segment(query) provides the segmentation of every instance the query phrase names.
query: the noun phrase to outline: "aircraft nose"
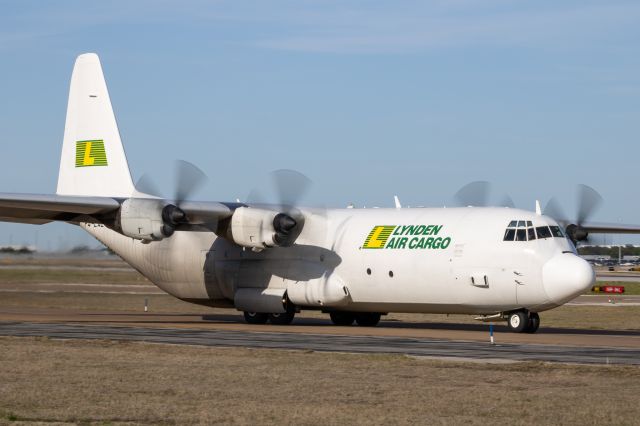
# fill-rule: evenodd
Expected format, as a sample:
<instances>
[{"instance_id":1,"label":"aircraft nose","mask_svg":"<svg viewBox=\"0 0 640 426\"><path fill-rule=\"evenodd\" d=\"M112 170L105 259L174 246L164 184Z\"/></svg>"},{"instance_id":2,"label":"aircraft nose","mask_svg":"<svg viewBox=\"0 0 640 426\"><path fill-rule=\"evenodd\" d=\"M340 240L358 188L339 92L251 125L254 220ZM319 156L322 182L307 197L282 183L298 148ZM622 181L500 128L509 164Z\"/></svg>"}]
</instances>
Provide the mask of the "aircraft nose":
<instances>
[{"instance_id":1,"label":"aircraft nose","mask_svg":"<svg viewBox=\"0 0 640 426\"><path fill-rule=\"evenodd\" d=\"M571 253L563 253L552 258L544 264L542 274L544 288L551 301L559 306L573 299L583 293L595 283L595 274L593 269L590 264L583 259Z\"/></svg>"}]
</instances>

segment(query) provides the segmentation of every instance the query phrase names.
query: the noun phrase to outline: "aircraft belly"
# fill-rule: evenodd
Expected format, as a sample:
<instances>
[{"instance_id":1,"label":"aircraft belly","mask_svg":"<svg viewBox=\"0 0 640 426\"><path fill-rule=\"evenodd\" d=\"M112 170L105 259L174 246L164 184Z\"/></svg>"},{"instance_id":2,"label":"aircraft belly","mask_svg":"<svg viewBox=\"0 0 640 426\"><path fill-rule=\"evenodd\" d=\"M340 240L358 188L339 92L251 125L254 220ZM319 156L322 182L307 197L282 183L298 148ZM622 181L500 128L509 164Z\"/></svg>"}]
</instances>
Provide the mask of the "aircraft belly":
<instances>
[{"instance_id":1,"label":"aircraft belly","mask_svg":"<svg viewBox=\"0 0 640 426\"><path fill-rule=\"evenodd\" d=\"M124 260L164 291L180 299L199 300L215 300L227 298L219 285L217 278L212 272L208 255L215 240L215 235L211 233L176 232L172 238L145 244L140 241L124 236L102 225L81 223L80 226L112 250Z\"/></svg>"}]
</instances>

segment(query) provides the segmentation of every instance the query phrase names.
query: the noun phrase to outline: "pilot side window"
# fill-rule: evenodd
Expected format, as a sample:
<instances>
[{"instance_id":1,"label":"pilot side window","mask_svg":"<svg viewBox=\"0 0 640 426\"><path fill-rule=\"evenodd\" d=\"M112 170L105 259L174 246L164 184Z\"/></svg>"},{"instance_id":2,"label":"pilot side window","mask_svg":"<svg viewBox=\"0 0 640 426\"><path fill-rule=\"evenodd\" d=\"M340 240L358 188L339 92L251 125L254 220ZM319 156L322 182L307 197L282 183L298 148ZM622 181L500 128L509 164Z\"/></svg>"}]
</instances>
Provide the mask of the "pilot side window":
<instances>
[{"instance_id":1,"label":"pilot side window","mask_svg":"<svg viewBox=\"0 0 640 426\"><path fill-rule=\"evenodd\" d=\"M538 239L547 238L551 238L552 234L548 226L540 226L536 227L536 231Z\"/></svg>"},{"instance_id":2,"label":"pilot side window","mask_svg":"<svg viewBox=\"0 0 640 426\"><path fill-rule=\"evenodd\" d=\"M554 237L564 238L564 235L560 227L556 226L550 226L550 228L551 232Z\"/></svg>"},{"instance_id":3,"label":"pilot side window","mask_svg":"<svg viewBox=\"0 0 640 426\"><path fill-rule=\"evenodd\" d=\"M504 241L514 241L515 235L515 229L507 229L504 236Z\"/></svg>"}]
</instances>

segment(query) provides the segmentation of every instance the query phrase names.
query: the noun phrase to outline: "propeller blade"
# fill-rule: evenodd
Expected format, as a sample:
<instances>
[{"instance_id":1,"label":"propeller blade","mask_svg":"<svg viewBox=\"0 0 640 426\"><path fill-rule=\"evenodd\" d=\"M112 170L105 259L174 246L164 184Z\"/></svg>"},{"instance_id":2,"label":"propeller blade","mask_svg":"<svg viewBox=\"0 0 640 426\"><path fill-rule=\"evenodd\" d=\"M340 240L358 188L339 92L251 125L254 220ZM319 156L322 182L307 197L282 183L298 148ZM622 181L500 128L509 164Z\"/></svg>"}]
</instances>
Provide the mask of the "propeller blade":
<instances>
[{"instance_id":1,"label":"propeller blade","mask_svg":"<svg viewBox=\"0 0 640 426\"><path fill-rule=\"evenodd\" d=\"M297 206L312 185L312 181L307 177L301 173L293 170L285 169L281 169L273 172L271 177L281 205L290 207Z\"/></svg>"},{"instance_id":2,"label":"propeller blade","mask_svg":"<svg viewBox=\"0 0 640 426\"><path fill-rule=\"evenodd\" d=\"M499 205L501 207L515 208L515 204L512 198L507 194L505 194L502 200Z\"/></svg>"},{"instance_id":3,"label":"propeller blade","mask_svg":"<svg viewBox=\"0 0 640 426\"><path fill-rule=\"evenodd\" d=\"M138 180L135 185L136 190L140 192L158 197L163 198L162 194L158 187L153 181L149 174L145 173Z\"/></svg>"},{"instance_id":4,"label":"propeller blade","mask_svg":"<svg viewBox=\"0 0 640 426\"><path fill-rule=\"evenodd\" d=\"M296 207L312 185L312 181L302 173L293 170L285 169L270 172L271 189L268 185L262 184L252 190L247 197L247 202L251 204L277 204L281 210L288 210Z\"/></svg>"},{"instance_id":5,"label":"propeller blade","mask_svg":"<svg viewBox=\"0 0 640 426\"><path fill-rule=\"evenodd\" d=\"M324 208L305 208L304 212L300 210L300 202L312 185L312 181L302 173L287 169L280 169L269 173L269 179L262 179L259 185L250 192L247 198L247 204L255 205L278 211L273 221L273 227L275 231L274 240L279 247L287 247L293 245L304 228L310 226L311 233L317 237L319 241L324 241L326 233L326 213Z\"/></svg>"},{"instance_id":6,"label":"propeller blade","mask_svg":"<svg viewBox=\"0 0 640 426\"><path fill-rule=\"evenodd\" d=\"M547 203L543 210L543 215L548 216L552 218L557 222L566 225L569 221L559 203L555 197L552 197Z\"/></svg>"},{"instance_id":7,"label":"propeller blade","mask_svg":"<svg viewBox=\"0 0 640 426\"><path fill-rule=\"evenodd\" d=\"M204 172L194 165L193 164L183 160L177 160L175 168L176 172L176 180L175 195L174 199L177 205L184 201L198 189L205 184L208 179Z\"/></svg>"},{"instance_id":8,"label":"propeller blade","mask_svg":"<svg viewBox=\"0 0 640 426\"><path fill-rule=\"evenodd\" d=\"M599 193L592 188L583 184L578 185L577 220L577 224L579 225L586 221L599 207L603 200Z\"/></svg>"},{"instance_id":9,"label":"propeller blade","mask_svg":"<svg viewBox=\"0 0 640 426\"><path fill-rule=\"evenodd\" d=\"M487 206L491 184L486 181L475 181L464 186L459 190L458 190L454 196L454 200L456 201L457 205L465 207L468 206L473 206L480 207Z\"/></svg>"}]
</instances>

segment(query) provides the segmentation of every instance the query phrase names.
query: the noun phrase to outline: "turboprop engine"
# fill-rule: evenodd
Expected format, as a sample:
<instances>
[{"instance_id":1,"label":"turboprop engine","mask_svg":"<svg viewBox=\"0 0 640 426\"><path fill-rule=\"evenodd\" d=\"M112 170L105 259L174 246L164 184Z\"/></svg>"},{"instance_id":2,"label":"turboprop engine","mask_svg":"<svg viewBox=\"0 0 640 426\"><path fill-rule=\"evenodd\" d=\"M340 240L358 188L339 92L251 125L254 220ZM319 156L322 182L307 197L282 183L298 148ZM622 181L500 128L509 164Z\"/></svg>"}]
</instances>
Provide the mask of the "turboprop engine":
<instances>
[{"instance_id":1,"label":"turboprop engine","mask_svg":"<svg viewBox=\"0 0 640 426\"><path fill-rule=\"evenodd\" d=\"M277 246L284 247L291 246L301 231L304 220L303 216L297 212L290 212L284 213L262 208L250 207L238 207L233 214L230 225L230 237L236 244L246 247L258 250Z\"/></svg>"},{"instance_id":2,"label":"turboprop engine","mask_svg":"<svg viewBox=\"0 0 640 426\"><path fill-rule=\"evenodd\" d=\"M172 235L179 224L186 223L186 214L178 207L172 204L167 204L166 201L155 199L131 198L124 201L121 206L118 216L117 225L121 233L132 238L148 242L161 240Z\"/></svg>"}]
</instances>

